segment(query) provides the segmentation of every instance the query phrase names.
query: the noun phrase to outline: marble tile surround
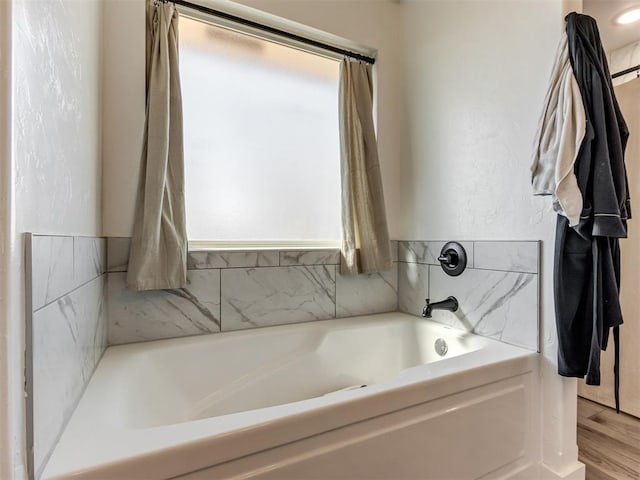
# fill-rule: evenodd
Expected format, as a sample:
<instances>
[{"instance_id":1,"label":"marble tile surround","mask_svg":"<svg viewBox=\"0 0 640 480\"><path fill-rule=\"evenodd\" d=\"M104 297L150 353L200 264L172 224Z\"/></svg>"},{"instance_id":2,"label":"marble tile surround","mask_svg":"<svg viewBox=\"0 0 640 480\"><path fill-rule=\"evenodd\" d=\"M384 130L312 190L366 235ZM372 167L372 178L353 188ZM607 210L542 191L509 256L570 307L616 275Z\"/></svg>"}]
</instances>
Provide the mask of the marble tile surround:
<instances>
[{"instance_id":1,"label":"marble tile surround","mask_svg":"<svg viewBox=\"0 0 640 480\"><path fill-rule=\"evenodd\" d=\"M434 265L439 265L438 259L442 247L448 242L444 241L400 241L398 244L398 262L425 264ZM469 267L473 267L474 263L474 246L473 242L460 241L467 254Z\"/></svg>"},{"instance_id":2,"label":"marble tile surround","mask_svg":"<svg viewBox=\"0 0 640 480\"><path fill-rule=\"evenodd\" d=\"M306 249L304 250L265 250L245 251L239 250L217 251L190 251L188 255L188 269L211 269L265 267L311 265L338 265L340 261L340 254L338 249ZM130 244L130 237L108 237L107 242L107 272L126 272L127 268ZM394 242L393 248L397 248Z\"/></svg>"},{"instance_id":3,"label":"marble tile surround","mask_svg":"<svg viewBox=\"0 0 640 480\"><path fill-rule=\"evenodd\" d=\"M444 242L415 241L405 242L400 241L398 247L398 306L400 311L420 316L427 297L433 302L442 300L453 294L461 304L457 312L434 311L432 320L533 350L538 350L539 341L538 334L538 299L539 241L484 241L462 242L470 259L467 269L459 277L450 277L443 272L436 259Z\"/></svg>"},{"instance_id":4,"label":"marble tile surround","mask_svg":"<svg viewBox=\"0 0 640 480\"><path fill-rule=\"evenodd\" d=\"M34 463L37 473L42 469L73 411L107 345L107 331L106 310L104 304L106 282L105 276L101 275L68 294L33 313L33 414L34 436Z\"/></svg>"},{"instance_id":5,"label":"marble tile surround","mask_svg":"<svg viewBox=\"0 0 640 480\"><path fill-rule=\"evenodd\" d=\"M28 449L33 451L32 468L37 479L44 466L107 345L106 278L106 239L94 237L52 236L26 234L27 330L27 352L31 353L27 371L27 400L30 429L28 436Z\"/></svg>"},{"instance_id":6,"label":"marble tile surround","mask_svg":"<svg viewBox=\"0 0 640 480\"><path fill-rule=\"evenodd\" d=\"M410 262L399 262L397 267L398 271L398 308L400 311L414 315L421 315L422 310L426 299L429 295L429 265Z\"/></svg>"},{"instance_id":7,"label":"marble tile surround","mask_svg":"<svg viewBox=\"0 0 640 480\"><path fill-rule=\"evenodd\" d=\"M538 345L538 280L539 244L535 241L461 241L468 254L468 269L462 276L453 278L442 274L437 258L445 241L394 241L394 266L390 272L351 277L339 275L339 252L335 250L286 250L190 252L189 257L190 294L179 297L172 291L139 293L127 291L124 282L128 250L128 239L108 239L108 267L109 343L116 344L198 334L361 315L398 310L420 316L426 297L436 302L440 296L456 295L462 303L457 318L437 311L433 320L535 350ZM207 305L206 311L196 305Z\"/></svg>"},{"instance_id":8,"label":"marble tile surround","mask_svg":"<svg viewBox=\"0 0 640 480\"><path fill-rule=\"evenodd\" d=\"M398 306L398 264L394 261L392 269L388 272L375 273L353 276L336 275L336 317L347 317L368 314L396 311Z\"/></svg>"},{"instance_id":9,"label":"marble tile surround","mask_svg":"<svg viewBox=\"0 0 640 480\"><path fill-rule=\"evenodd\" d=\"M337 249L276 250L244 251L194 251L189 253L188 264L189 288L178 291L132 292L126 289L125 279L128 260L129 238L109 238L107 247L109 343L116 344L259 327L392 311L397 311L397 268L395 264L391 271L378 274L343 276L339 274L340 253ZM392 243L393 258L397 261L397 243Z\"/></svg>"},{"instance_id":10,"label":"marble tile surround","mask_svg":"<svg viewBox=\"0 0 640 480\"><path fill-rule=\"evenodd\" d=\"M332 265L314 265L310 266L295 266L241 269L237 268L223 270L221 295L222 303L223 330L233 330L290 323L334 318L336 309L336 267Z\"/></svg>"},{"instance_id":11,"label":"marble tile surround","mask_svg":"<svg viewBox=\"0 0 640 480\"><path fill-rule=\"evenodd\" d=\"M436 301L455 294L462 304L458 313L436 311L432 320L535 350L538 344L538 242L462 242L469 255L469 268L459 277L447 277L436 260L444 241L419 241L393 242L394 264L390 272L353 276L339 275L339 252L335 250L288 250L191 252L189 256L188 288L174 291L132 292L125 287L129 238L98 239L79 237L33 235L31 252L32 304L34 380L34 448L36 469L42 468L106 345L157 339L400 310L419 316L426 297ZM61 371L68 373L61 379L53 374Z\"/></svg>"},{"instance_id":12,"label":"marble tile surround","mask_svg":"<svg viewBox=\"0 0 640 480\"><path fill-rule=\"evenodd\" d=\"M537 334L538 324L537 291L537 275L524 273L470 269L466 271L459 277L451 277L445 274L440 267L430 266L430 297L434 300L442 300L453 294L459 301L460 305L458 312L435 311L432 316L435 321L466 330L481 335L533 350L537 350L538 342Z\"/></svg>"},{"instance_id":13,"label":"marble tile surround","mask_svg":"<svg viewBox=\"0 0 640 480\"><path fill-rule=\"evenodd\" d=\"M113 272L108 275L108 287L107 292L109 319L109 344L117 344L218 332L220 331L220 269L188 270L188 286L183 289L134 292L126 288L126 272Z\"/></svg>"},{"instance_id":14,"label":"marble tile surround","mask_svg":"<svg viewBox=\"0 0 640 480\"><path fill-rule=\"evenodd\" d=\"M494 270L498 270L508 272L515 272L537 274L539 267L539 242L497 241L486 242L474 242L474 251L475 261L473 268L477 269Z\"/></svg>"}]
</instances>

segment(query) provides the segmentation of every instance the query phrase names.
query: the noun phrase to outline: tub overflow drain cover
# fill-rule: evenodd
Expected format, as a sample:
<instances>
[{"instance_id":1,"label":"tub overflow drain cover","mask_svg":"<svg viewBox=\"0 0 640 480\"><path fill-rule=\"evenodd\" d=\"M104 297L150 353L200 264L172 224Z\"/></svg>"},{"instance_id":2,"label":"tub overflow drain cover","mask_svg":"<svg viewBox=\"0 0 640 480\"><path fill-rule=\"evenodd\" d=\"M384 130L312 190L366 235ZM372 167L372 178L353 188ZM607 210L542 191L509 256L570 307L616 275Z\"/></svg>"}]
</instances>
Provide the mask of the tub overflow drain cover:
<instances>
[{"instance_id":1,"label":"tub overflow drain cover","mask_svg":"<svg viewBox=\"0 0 640 480\"><path fill-rule=\"evenodd\" d=\"M436 353L440 356L445 356L448 351L448 346L446 341L442 338L438 338L435 342L434 346L435 348Z\"/></svg>"}]
</instances>

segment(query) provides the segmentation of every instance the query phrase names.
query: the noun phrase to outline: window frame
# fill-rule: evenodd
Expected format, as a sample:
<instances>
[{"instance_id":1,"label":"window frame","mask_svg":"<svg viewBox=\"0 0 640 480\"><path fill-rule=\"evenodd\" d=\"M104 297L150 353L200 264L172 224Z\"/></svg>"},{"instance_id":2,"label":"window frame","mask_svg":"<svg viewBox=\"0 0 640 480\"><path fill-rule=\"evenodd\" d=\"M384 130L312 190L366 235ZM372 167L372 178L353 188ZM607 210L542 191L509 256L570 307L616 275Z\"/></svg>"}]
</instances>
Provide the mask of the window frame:
<instances>
[{"instance_id":1,"label":"window frame","mask_svg":"<svg viewBox=\"0 0 640 480\"><path fill-rule=\"evenodd\" d=\"M321 30L246 6L224 4L214 0L198 0L199 4L216 10L253 21L269 27L275 28L359 54L375 58L377 63L377 50ZM180 16L264 40L312 54L340 62L344 56L334 52L283 36L202 12L176 3L176 8ZM305 250L326 249L339 249L341 245L341 238L335 241L321 240L265 240L261 241L243 240L188 240L188 251L219 250L266 250L301 249ZM374 121L377 127L377 93L376 68L374 64Z\"/></svg>"}]
</instances>

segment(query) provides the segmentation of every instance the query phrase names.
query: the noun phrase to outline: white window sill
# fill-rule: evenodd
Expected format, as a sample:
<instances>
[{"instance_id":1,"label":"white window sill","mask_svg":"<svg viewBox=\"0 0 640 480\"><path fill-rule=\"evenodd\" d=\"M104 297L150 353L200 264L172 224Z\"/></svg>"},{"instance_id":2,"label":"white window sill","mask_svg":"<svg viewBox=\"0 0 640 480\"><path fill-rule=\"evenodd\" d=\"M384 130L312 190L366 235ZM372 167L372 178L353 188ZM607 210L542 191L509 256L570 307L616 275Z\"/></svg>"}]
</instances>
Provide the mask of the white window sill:
<instances>
[{"instance_id":1,"label":"white window sill","mask_svg":"<svg viewBox=\"0 0 640 480\"><path fill-rule=\"evenodd\" d=\"M333 249L340 250L340 241L262 241L258 242L242 241L225 242L217 241L204 241L199 240L188 242L188 252L199 251L245 251L268 250L329 250Z\"/></svg>"}]
</instances>

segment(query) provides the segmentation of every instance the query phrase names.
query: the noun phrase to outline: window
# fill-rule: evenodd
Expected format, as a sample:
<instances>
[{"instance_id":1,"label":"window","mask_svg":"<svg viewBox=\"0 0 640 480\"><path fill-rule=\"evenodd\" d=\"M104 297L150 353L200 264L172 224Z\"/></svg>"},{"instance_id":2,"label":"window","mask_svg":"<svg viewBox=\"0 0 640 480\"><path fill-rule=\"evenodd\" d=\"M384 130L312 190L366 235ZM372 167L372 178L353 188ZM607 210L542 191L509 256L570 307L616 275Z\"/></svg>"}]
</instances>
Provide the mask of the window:
<instances>
[{"instance_id":1,"label":"window","mask_svg":"<svg viewBox=\"0 0 640 480\"><path fill-rule=\"evenodd\" d=\"M185 157L187 228L190 241L202 241L258 243L262 242L338 244L340 237L340 168L338 110L339 61L184 17L180 21L180 66L183 101Z\"/></svg>"}]
</instances>

